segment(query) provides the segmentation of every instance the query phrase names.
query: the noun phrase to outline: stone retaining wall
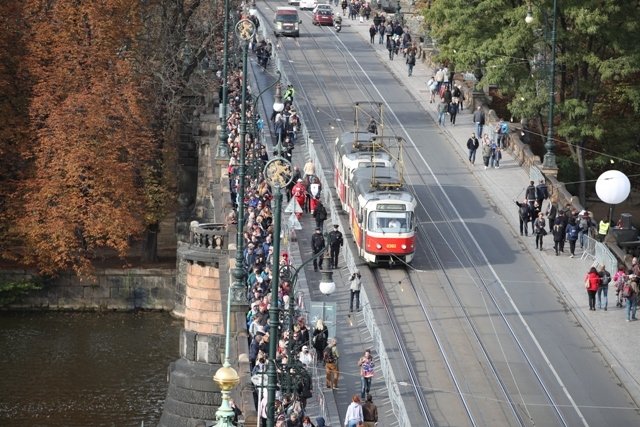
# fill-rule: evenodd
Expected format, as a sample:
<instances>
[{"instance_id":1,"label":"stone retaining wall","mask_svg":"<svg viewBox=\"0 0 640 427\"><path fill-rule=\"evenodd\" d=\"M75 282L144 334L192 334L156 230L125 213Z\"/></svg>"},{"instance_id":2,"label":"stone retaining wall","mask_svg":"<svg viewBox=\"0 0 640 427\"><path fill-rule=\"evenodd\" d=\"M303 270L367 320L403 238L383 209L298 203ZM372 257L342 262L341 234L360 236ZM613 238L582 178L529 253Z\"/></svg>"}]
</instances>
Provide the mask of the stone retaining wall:
<instances>
[{"instance_id":1,"label":"stone retaining wall","mask_svg":"<svg viewBox=\"0 0 640 427\"><path fill-rule=\"evenodd\" d=\"M81 281L74 275L63 275L55 279L47 280L42 290L33 292L19 303L9 305L9 309L83 310L129 310L138 309L161 310L172 310L175 300L175 281L176 271L172 269L105 269L96 272L95 280L90 282ZM8 281L29 280L34 277L31 273L24 271L7 271L0 274L0 281L4 282Z\"/></svg>"}]
</instances>

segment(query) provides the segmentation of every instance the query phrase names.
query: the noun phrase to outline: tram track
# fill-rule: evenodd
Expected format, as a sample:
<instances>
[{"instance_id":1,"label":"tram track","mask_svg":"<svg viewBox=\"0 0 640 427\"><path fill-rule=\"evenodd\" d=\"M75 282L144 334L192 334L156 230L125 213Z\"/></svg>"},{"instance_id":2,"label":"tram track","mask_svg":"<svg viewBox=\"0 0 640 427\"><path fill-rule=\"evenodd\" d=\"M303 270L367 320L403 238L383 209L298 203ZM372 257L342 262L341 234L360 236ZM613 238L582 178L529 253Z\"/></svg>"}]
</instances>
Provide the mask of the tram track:
<instances>
[{"instance_id":1,"label":"tram track","mask_svg":"<svg viewBox=\"0 0 640 427\"><path fill-rule=\"evenodd\" d=\"M437 202L428 208L422 203L423 218L417 223L423 237L434 232L424 229L427 225L435 223L434 216L429 212L434 208L446 224L437 231L451 253L458 251L458 263L468 276L479 278L472 281L477 290L487 296L491 306L486 308L485 315L493 321L499 319L502 327L509 331L510 340L514 341L530 371L535 377L547 400L548 406L553 409L560 425L568 426L567 422L528 353L515 332L490 285L463 242L461 232L454 227L457 218L447 213L444 205L438 201L438 197L423 175L419 175L418 179L408 184L418 196L417 186L424 186L430 194L430 199ZM421 238L420 250L437 264L438 274L443 277L449 294L456 306L464 314L464 320L502 396L500 400L506 402L517 424L523 426L527 424L518 406L510 396L508 385L494 362L475 320L478 314L471 315L465 307L464 301L454 286L456 279L449 275L445 263L439 253L441 248L435 248L431 239ZM452 366L431 318L426 304L420 294L410 273L407 271L407 280L414 292L422 313L438 344L441 356L454 383L458 396L471 425L483 425L477 423ZM331 141L326 138L315 111L313 111L308 89L301 83L302 79L296 67L292 67L292 81L303 98L307 101L301 111L307 125L311 124L321 136L320 140L322 149L328 162L333 164L333 157L330 151ZM333 73L343 92L351 99L375 99L379 97L378 91L368 90L367 80L362 77L356 68L349 64L346 74L351 76L351 81L357 88L358 96L354 96L344 78L333 69ZM420 408L429 424L434 426L434 419L426 400L410 354L403 349L402 356L403 362L409 374ZM374 271L378 293L385 306L393 332L400 349L406 348L406 344L392 308L388 305L389 297L378 271ZM334 119L339 117L339 112L327 94L329 93L323 78L318 77L318 59L311 60L304 49L300 49L302 57L313 74L313 78L326 103L329 113ZM405 133L401 124L394 126L397 118L390 110L385 121L391 131L397 130L399 134ZM325 59L324 63L331 63L330 59L315 37L306 37L312 40ZM417 170L421 170L420 157L408 156L410 164ZM290 60L286 48L279 49L278 54ZM342 131L346 131L345 122L335 121ZM512 373L510 380L517 386L518 382ZM451 236L458 247L454 249L450 242ZM339 48L339 54L346 59L347 55ZM527 420L534 424L532 417L528 415ZM464 248L460 255L459 248ZM525 414L529 414L525 407Z\"/></svg>"}]
</instances>

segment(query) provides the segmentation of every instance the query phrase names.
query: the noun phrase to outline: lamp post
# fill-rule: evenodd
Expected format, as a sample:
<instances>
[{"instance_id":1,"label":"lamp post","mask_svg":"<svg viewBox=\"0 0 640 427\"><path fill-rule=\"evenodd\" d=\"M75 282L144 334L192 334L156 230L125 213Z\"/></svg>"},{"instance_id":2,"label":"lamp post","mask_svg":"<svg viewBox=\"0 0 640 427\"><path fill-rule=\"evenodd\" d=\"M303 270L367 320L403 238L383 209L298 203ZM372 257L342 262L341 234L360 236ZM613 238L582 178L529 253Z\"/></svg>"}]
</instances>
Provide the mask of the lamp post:
<instances>
[{"instance_id":1,"label":"lamp post","mask_svg":"<svg viewBox=\"0 0 640 427\"><path fill-rule=\"evenodd\" d=\"M241 302L243 297L244 289L244 256L243 258L244 244L243 230L244 222L244 199L245 193L246 155L247 114L246 107L247 89L248 45L255 32L255 25L250 19L241 19L236 25L235 29L239 39L243 41L243 71L242 84L241 107L241 115L239 135L240 139L240 148L238 170L239 181L238 196L238 206L237 219L238 223L236 239L236 263L233 274L234 278L233 286L232 290L234 301Z\"/></svg>"},{"instance_id":2,"label":"lamp post","mask_svg":"<svg viewBox=\"0 0 640 427\"><path fill-rule=\"evenodd\" d=\"M277 383L277 372L275 364L278 340L278 328L279 320L278 305L279 271L275 271L272 281L271 298L271 302L269 312L269 361L267 369L268 380L267 391L267 427L275 427L275 399ZM293 176L293 169L290 162L278 156L271 160L265 165L264 172L265 179L269 185L273 188L275 201L274 212L274 239L273 246L276 257L274 260L274 271L279 264L282 197L282 189L286 187L290 182Z\"/></svg>"},{"instance_id":3,"label":"lamp post","mask_svg":"<svg viewBox=\"0 0 640 427\"><path fill-rule=\"evenodd\" d=\"M228 37L229 15L229 4L230 0L224 0L224 7L223 54L222 87L222 94L219 109L221 128L217 150L216 157L221 159L225 159L229 157L228 148L228 135L226 123L227 115L228 93L228 86L227 82L228 76Z\"/></svg>"},{"instance_id":4,"label":"lamp post","mask_svg":"<svg viewBox=\"0 0 640 427\"><path fill-rule=\"evenodd\" d=\"M548 119L548 130L545 145L546 152L543 159L543 168L548 169L557 169L556 156L554 152L555 146L553 135L554 121L555 93L556 45L557 34L556 30L557 20L557 0L553 0L551 39L551 57L549 73L549 96ZM530 4L525 20L526 24L531 24L534 20Z\"/></svg>"}]
</instances>

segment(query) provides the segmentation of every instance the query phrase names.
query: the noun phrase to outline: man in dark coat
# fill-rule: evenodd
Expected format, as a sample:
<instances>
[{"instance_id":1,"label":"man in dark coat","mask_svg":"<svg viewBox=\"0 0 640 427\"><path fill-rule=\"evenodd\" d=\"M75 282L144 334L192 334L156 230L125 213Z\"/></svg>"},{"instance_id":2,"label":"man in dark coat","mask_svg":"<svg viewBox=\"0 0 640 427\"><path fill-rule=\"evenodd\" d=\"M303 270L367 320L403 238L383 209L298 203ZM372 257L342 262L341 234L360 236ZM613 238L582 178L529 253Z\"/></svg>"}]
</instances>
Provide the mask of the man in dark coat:
<instances>
[{"instance_id":1,"label":"man in dark coat","mask_svg":"<svg viewBox=\"0 0 640 427\"><path fill-rule=\"evenodd\" d=\"M314 234L312 235L311 242L312 249L314 256L322 252L326 246L325 241L321 228L316 228ZM314 258L313 263L314 267L314 271L318 271L318 265L321 270L323 267L323 260L322 256L317 257L319 258Z\"/></svg>"}]
</instances>

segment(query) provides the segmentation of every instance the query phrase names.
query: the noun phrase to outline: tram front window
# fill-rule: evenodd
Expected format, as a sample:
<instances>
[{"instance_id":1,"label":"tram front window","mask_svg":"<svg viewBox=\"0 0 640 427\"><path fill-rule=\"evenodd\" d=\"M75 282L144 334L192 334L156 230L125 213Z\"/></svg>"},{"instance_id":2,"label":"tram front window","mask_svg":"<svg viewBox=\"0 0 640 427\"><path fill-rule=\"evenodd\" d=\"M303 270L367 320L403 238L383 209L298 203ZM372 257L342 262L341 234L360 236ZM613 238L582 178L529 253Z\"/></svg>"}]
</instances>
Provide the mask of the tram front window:
<instances>
[{"instance_id":1,"label":"tram front window","mask_svg":"<svg viewBox=\"0 0 640 427\"><path fill-rule=\"evenodd\" d=\"M398 213L392 212L377 211L369 213L368 228L369 230L375 232L407 232L411 231L413 227L412 220L412 212L406 212Z\"/></svg>"}]
</instances>

